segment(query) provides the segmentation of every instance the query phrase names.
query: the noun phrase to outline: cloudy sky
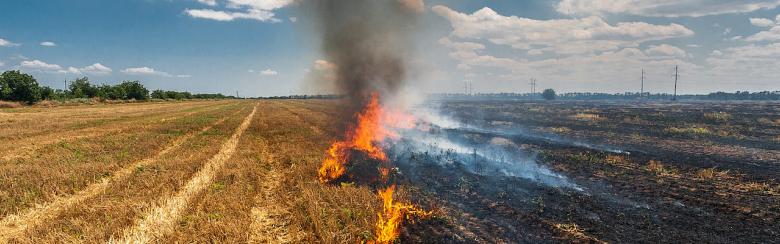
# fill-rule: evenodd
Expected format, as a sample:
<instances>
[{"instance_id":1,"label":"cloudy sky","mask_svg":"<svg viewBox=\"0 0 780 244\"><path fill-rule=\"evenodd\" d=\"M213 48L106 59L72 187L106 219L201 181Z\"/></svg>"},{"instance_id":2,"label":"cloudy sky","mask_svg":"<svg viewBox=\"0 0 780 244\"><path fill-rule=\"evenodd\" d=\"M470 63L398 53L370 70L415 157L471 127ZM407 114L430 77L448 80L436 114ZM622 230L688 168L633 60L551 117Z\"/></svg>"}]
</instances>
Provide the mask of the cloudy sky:
<instances>
[{"instance_id":1,"label":"cloudy sky","mask_svg":"<svg viewBox=\"0 0 780 244\"><path fill-rule=\"evenodd\" d=\"M564 0L508 1L427 0L421 14L414 48L416 56L409 60L409 84L428 92L461 92L465 82L471 82L477 92L529 92L529 78L537 78L540 88L553 88L559 91L615 92L638 91L641 69L646 71L646 92L672 92L674 66L679 64L682 93L703 93L721 90L780 90L780 0ZM88 75L94 83L115 83L122 80L140 80L153 89L163 89L261 96L323 92L310 84L312 77L333 68L319 53L317 37L312 35L306 18L292 0L7 0L2 3L3 16L0 20L0 70L19 69L34 74L40 83L61 89L64 80Z\"/></svg>"}]
</instances>

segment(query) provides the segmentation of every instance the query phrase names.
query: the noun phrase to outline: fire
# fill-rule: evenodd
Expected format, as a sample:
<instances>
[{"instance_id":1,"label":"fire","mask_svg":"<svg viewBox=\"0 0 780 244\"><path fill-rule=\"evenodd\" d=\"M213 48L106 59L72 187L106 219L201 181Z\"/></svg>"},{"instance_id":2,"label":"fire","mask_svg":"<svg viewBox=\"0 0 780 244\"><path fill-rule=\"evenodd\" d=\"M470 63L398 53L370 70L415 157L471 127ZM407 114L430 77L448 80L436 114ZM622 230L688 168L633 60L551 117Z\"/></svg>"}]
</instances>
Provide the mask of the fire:
<instances>
[{"instance_id":1,"label":"fire","mask_svg":"<svg viewBox=\"0 0 780 244\"><path fill-rule=\"evenodd\" d=\"M413 117L400 112L386 109L381 106L378 95L374 93L365 107L362 112L357 115L357 123L354 129L348 130L344 140L335 142L331 146L327 152L326 158L319 170L319 179L322 183L326 183L338 179L346 173L346 166L349 160L350 150L358 150L363 152L371 158L385 162L388 160L385 152L378 144L389 138L394 139L398 138L398 134L388 128L411 128L415 121Z\"/></svg>"},{"instance_id":2,"label":"fire","mask_svg":"<svg viewBox=\"0 0 780 244\"><path fill-rule=\"evenodd\" d=\"M357 124L348 130L343 140L334 142L326 153L326 157L318 171L320 183L327 183L338 179L346 173L352 151L360 151L366 154L369 158L381 161L383 165L379 170L380 177L386 185L390 172L389 161L387 155L380 145L387 139L398 139L398 134L392 129L403 128L413 128L415 124L415 117L402 112L384 108L380 103L378 94L373 93L364 109L357 116ZM394 202L393 196L396 186L391 184L388 188L378 190L379 197L383 202L383 207L381 212L377 214L378 218L375 228L376 239L368 243L390 243L400 235L400 225L404 219L408 219L412 216L428 217L432 213L421 210L410 204Z\"/></svg>"},{"instance_id":3,"label":"fire","mask_svg":"<svg viewBox=\"0 0 780 244\"><path fill-rule=\"evenodd\" d=\"M381 213L378 213L378 219L375 228L376 228L375 233L376 237L375 241L369 243L390 243L400 235L400 225L403 220L411 216L426 217L430 216L432 213L421 210L410 204L394 202L393 195L395 189L395 185L392 185L384 190L379 190L378 194L383 202L383 208Z\"/></svg>"}]
</instances>

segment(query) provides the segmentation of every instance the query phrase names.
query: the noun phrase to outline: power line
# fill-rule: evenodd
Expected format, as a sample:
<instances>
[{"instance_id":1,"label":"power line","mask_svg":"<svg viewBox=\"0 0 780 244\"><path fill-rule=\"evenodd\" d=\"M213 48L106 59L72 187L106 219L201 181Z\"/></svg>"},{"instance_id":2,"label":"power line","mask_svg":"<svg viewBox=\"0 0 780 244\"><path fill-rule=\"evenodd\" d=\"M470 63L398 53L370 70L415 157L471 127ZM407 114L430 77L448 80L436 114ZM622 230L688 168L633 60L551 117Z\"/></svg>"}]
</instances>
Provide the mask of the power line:
<instances>
[{"instance_id":1,"label":"power line","mask_svg":"<svg viewBox=\"0 0 780 244\"><path fill-rule=\"evenodd\" d=\"M674 95L672 100L675 101L677 100L677 87L679 75L678 72L678 67L679 66L675 65L675 69L674 78L675 81L674 86Z\"/></svg>"},{"instance_id":2,"label":"power line","mask_svg":"<svg viewBox=\"0 0 780 244\"><path fill-rule=\"evenodd\" d=\"M641 84L640 93L640 97L643 97L644 95L644 86L645 74L644 69L642 69L641 74Z\"/></svg>"}]
</instances>

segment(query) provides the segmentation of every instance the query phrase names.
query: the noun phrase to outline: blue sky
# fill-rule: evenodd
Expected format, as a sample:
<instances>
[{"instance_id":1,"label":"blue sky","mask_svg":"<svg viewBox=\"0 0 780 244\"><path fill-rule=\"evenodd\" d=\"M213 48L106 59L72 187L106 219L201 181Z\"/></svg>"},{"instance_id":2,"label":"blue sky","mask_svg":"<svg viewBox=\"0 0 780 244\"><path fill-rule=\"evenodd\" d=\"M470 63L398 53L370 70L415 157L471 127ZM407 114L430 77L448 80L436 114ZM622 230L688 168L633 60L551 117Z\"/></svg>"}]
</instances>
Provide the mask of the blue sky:
<instances>
[{"instance_id":1,"label":"blue sky","mask_svg":"<svg viewBox=\"0 0 780 244\"><path fill-rule=\"evenodd\" d=\"M409 62L408 85L429 92L453 92L462 90L464 82L471 81L479 92L528 92L528 78L538 78L541 87L565 91L620 92L637 90L641 68L647 71L646 90L652 92L671 92L671 70L676 65L680 65L682 93L701 93L719 90L780 90L780 0L613 0L477 1L455 0L428 0L420 17L415 43L416 56ZM140 80L153 89L182 90L258 96L327 92L310 86L312 81L332 68L319 52L317 37L310 34L306 19L291 0L45 0L7 0L2 4L3 16L0 20L0 70L21 69L36 76L40 83L61 89L64 80L88 75L94 83L113 83L123 80Z\"/></svg>"}]
</instances>

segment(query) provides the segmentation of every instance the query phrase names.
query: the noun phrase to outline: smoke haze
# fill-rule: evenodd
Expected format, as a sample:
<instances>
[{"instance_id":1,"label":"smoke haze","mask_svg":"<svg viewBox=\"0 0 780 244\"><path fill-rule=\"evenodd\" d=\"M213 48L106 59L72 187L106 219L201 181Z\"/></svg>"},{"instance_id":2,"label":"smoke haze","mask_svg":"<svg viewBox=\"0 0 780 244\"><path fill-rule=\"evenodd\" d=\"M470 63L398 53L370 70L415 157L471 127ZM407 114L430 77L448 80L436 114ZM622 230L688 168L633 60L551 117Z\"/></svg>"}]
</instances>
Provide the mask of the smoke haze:
<instances>
[{"instance_id":1,"label":"smoke haze","mask_svg":"<svg viewBox=\"0 0 780 244\"><path fill-rule=\"evenodd\" d=\"M412 38L418 13L424 10L424 3L420 0L317 0L303 2L304 9L311 12L313 30L320 36L322 52L325 57L335 68L335 76L333 80L335 92L346 95L350 102L350 110L359 109L373 91L385 96L394 96L402 88L406 73L407 61L413 50Z\"/></svg>"}]
</instances>

